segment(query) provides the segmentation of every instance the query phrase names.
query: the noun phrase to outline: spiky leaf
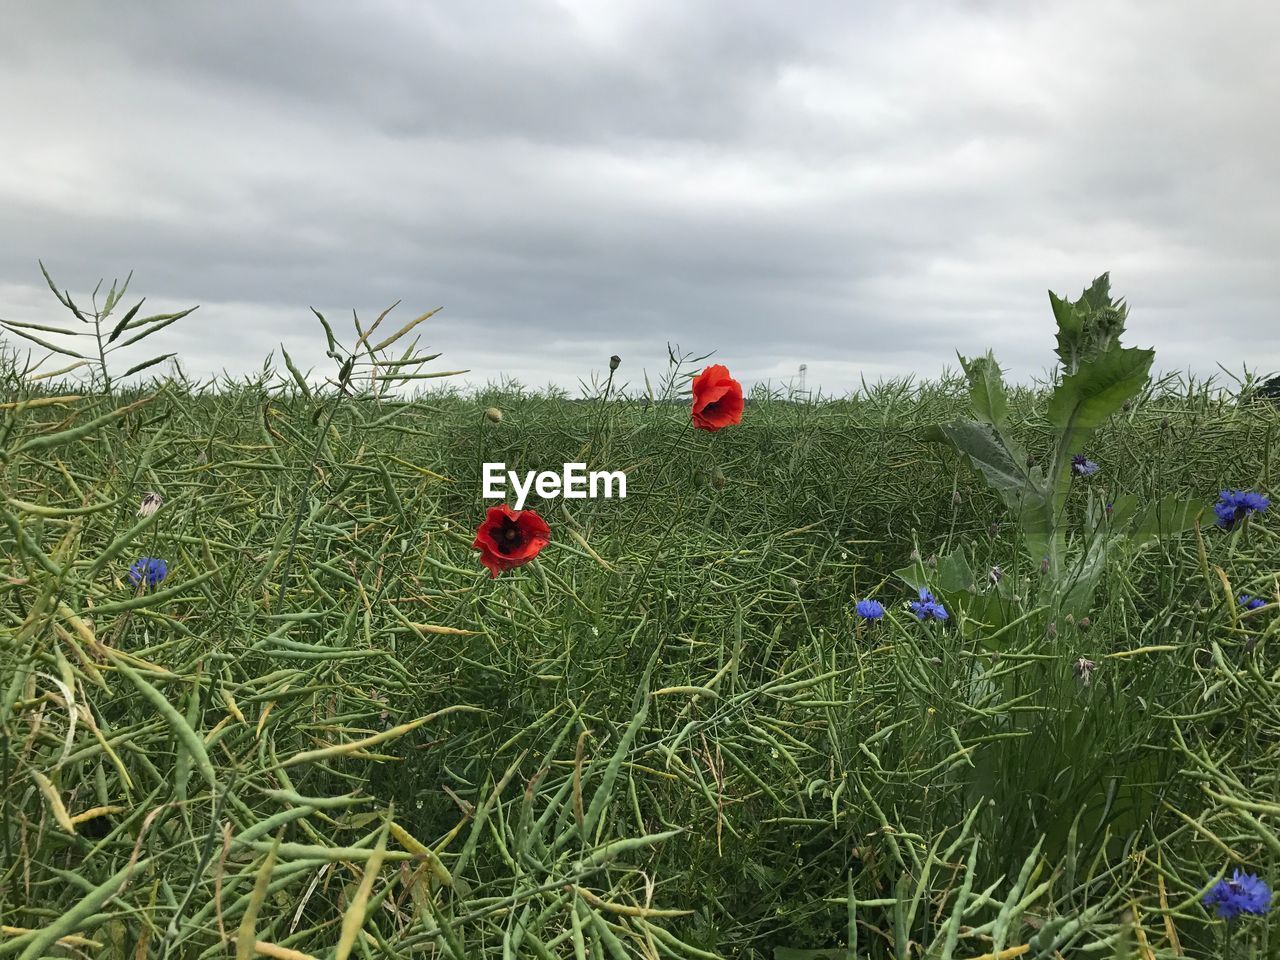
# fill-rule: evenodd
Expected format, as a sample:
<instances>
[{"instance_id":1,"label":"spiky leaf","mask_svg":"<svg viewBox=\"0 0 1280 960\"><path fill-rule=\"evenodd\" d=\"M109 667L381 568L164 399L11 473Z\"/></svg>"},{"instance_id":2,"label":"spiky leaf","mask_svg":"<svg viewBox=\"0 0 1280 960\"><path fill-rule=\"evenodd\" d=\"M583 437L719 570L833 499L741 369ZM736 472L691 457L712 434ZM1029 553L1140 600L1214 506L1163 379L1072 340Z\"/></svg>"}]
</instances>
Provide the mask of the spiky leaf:
<instances>
[{"instance_id":1,"label":"spiky leaf","mask_svg":"<svg viewBox=\"0 0 1280 960\"><path fill-rule=\"evenodd\" d=\"M1147 382L1155 351L1135 348L1113 348L1084 365L1075 373L1064 378L1055 390L1046 410L1049 421L1058 434L1058 446L1055 464L1055 488L1059 499L1064 497L1070 482L1071 455L1083 452L1089 438L1105 419L1120 409L1125 401L1137 394Z\"/></svg>"},{"instance_id":2,"label":"spiky leaf","mask_svg":"<svg viewBox=\"0 0 1280 960\"><path fill-rule=\"evenodd\" d=\"M1003 426L1006 418L1008 405L1000 368L990 350L985 356L969 359L959 356L960 362L969 382L971 411L978 420L998 427Z\"/></svg>"},{"instance_id":3,"label":"spiky leaf","mask_svg":"<svg viewBox=\"0 0 1280 960\"><path fill-rule=\"evenodd\" d=\"M1050 301L1058 327L1057 338L1057 353L1067 374L1073 374L1086 362L1120 344L1128 309L1123 301L1112 301L1110 294L1109 274L1104 273L1093 281L1077 301L1069 301L1049 292Z\"/></svg>"}]
</instances>

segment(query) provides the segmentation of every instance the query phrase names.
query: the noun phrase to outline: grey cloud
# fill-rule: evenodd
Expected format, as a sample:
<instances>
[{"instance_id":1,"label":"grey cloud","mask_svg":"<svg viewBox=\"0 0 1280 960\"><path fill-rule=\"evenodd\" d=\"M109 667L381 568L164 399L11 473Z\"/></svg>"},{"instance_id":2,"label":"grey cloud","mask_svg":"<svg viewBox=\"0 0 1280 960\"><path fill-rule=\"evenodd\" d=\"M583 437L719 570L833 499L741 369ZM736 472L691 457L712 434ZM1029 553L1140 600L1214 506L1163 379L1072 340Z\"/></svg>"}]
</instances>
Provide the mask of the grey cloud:
<instances>
[{"instance_id":1,"label":"grey cloud","mask_svg":"<svg viewBox=\"0 0 1280 960\"><path fill-rule=\"evenodd\" d=\"M54 301L39 296L38 255L74 290L135 268L137 289L165 302L206 304L179 341L190 370L254 369L278 341L315 362L313 304L331 315L373 315L397 298L405 312L445 306L429 335L449 366L569 386L617 349L631 369L662 366L667 340L719 355L748 378L775 378L804 361L830 390L856 386L859 374L936 373L955 356L991 347L1017 375L1038 374L1049 359L1052 327L1044 288L1073 294L1104 268L1133 303L1133 341L1156 345L1160 366L1213 372L1215 362L1280 367L1280 340L1272 331L1280 240L1280 132L1262 119L1280 91L1274 63L1280 16L1271 7L1228 5L1210 20L1195 3L1007 3L806 4L387 3L190 4L165 11L86 4L16 6L0 45L0 109L12 134L0 158L0 281L12 294L0 316L38 320Z\"/></svg>"}]
</instances>

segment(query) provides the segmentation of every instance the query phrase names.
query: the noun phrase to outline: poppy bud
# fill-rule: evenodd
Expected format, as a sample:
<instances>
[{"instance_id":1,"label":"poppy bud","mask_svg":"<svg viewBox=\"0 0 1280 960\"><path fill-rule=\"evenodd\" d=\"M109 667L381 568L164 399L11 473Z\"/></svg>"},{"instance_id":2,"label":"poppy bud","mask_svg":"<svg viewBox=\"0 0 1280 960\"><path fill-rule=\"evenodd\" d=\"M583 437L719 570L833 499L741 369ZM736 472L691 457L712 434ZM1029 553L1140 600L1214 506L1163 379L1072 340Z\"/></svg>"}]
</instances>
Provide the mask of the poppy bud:
<instances>
[{"instance_id":1,"label":"poppy bud","mask_svg":"<svg viewBox=\"0 0 1280 960\"><path fill-rule=\"evenodd\" d=\"M503 416L502 412L499 408L493 407L489 407L484 411L484 415L487 420L495 424L498 424L502 422Z\"/></svg>"},{"instance_id":2,"label":"poppy bud","mask_svg":"<svg viewBox=\"0 0 1280 960\"><path fill-rule=\"evenodd\" d=\"M938 565L938 559L936 555L931 555L925 560L925 565L931 569L936 569Z\"/></svg>"},{"instance_id":3,"label":"poppy bud","mask_svg":"<svg viewBox=\"0 0 1280 960\"><path fill-rule=\"evenodd\" d=\"M619 366L621 362L621 358L615 354L610 357L609 367L611 371L615 371Z\"/></svg>"},{"instance_id":4,"label":"poppy bud","mask_svg":"<svg viewBox=\"0 0 1280 960\"><path fill-rule=\"evenodd\" d=\"M1052 639L1056 637L1058 632L1057 626L1055 622L1051 622L1047 625L1046 634L1049 639Z\"/></svg>"},{"instance_id":5,"label":"poppy bud","mask_svg":"<svg viewBox=\"0 0 1280 960\"><path fill-rule=\"evenodd\" d=\"M1088 629L1091 625L1090 618L1086 617L1081 617L1077 625L1082 629Z\"/></svg>"},{"instance_id":6,"label":"poppy bud","mask_svg":"<svg viewBox=\"0 0 1280 960\"><path fill-rule=\"evenodd\" d=\"M1026 463L1028 468L1034 467L1037 461L1033 453L1027 456Z\"/></svg>"},{"instance_id":7,"label":"poppy bud","mask_svg":"<svg viewBox=\"0 0 1280 960\"><path fill-rule=\"evenodd\" d=\"M958 505L962 502L962 497L958 490L953 492L952 500L953 504Z\"/></svg>"},{"instance_id":8,"label":"poppy bud","mask_svg":"<svg viewBox=\"0 0 1280 960\"><path fill-rule=\"evenodd\" d=\"M1168 430L1170 426L1169 418L1166 416L1162 418L1160 426L1161 430Z\"/></svg>"},{"instance_id":9,"label":"poppy bud","mask_svg":"<svg viewBox=\"0 0 1280 960\"><path fill-rule=\"evenodd\" d=\"M998 522L994 522L989 525L989 532L992 537L998 536L1000 531L1000 525Z\"/></svg>"},{"instance_id":10,"label":"poppy bud","mask_svg":"<svg viewBox=\"0 0 1280 960\"><path fill-rule=\"evenodd\" d=\"M1123 404L1122 407L1123 412L1130 412L1132 409L1132 400L1126 399Z\"/></svg>"},{"instance_id":11,"label":"poppy bud","mask_svg":"<svg viewBox=\"0 0 1280 960\"><path fill-rule=\"evenodd\" d=\"M1065 624L1069 627L1075 626L1075 619L1072 613L1067 613L1064 618Z\"/></svg>"},{"instance_id":12,"label":"poppy bud","mask_svg":"<svg viewBox=\"0 0 1280 960\"><path fill-rule=\"evenodd\" d=\"M713 471L710 478L711 485L716 489L723 489L727 483L727 478L718 465Z\"/></svg>"}]
</instances>

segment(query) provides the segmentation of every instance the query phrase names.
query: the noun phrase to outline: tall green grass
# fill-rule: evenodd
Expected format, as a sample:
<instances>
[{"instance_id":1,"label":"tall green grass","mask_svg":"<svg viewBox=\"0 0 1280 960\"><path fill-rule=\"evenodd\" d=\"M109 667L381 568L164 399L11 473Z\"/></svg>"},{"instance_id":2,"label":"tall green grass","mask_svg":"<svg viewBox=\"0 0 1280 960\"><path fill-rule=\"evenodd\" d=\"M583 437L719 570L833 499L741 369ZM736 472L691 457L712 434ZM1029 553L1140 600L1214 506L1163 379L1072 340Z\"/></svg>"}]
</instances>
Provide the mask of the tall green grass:
<instances>
[{"instance_id":1,"label":"tall green grass","mask_svg":"<svg viewBox=\"0 0 1280 960\"><path fill-rule=\"evenodd\" d=\"M1203 529L1111 557L1089 619L1048 631L1030 618L994 632L978 624L917 624L891 571L963 550L971 567L1035 589L1005 508L955 455L920 438L964 410L964 379L880 384L843 400L813 403L756 393L740 427L709 435L687 429L679 356L651 388L589 385L585 401L509 388L468 396L440 389L406 401L353 363L322 388L290 369L212 388L172 379L126 389L101 377L77 392L34 381L12 353L0 369L4 579L0 581L1 956L237 956L652 957L1204 957L1280 955L1280 943L1259 920L1226 928L1198 903L1208 885L1236 864L1280 878L1277 528L1272 514L1229 534L1213 528L1208 508L1222 485L1274 490L1275 407L1238 403L1209 384L1163 379L1103 427L1090 454L1104 469L1089 486L1148 499L1173 493L1205 502ZM482 513L480 463L534 471L576 461L628 472L628 499L539 503L554 540L534 563L491 581L468 547ZM1011 427L1029 450L1047 447L1043 392L1012 392ZM124 574L139 555L166 558L170 574L155 591L133 589ZM852 602L874 595L891 610L881 625L857 623ZM135 516L146 490L166 498L154 517ZM1246 616L1234 602L1241 591L1268 599Z\"/></svg>"}]
</instances>

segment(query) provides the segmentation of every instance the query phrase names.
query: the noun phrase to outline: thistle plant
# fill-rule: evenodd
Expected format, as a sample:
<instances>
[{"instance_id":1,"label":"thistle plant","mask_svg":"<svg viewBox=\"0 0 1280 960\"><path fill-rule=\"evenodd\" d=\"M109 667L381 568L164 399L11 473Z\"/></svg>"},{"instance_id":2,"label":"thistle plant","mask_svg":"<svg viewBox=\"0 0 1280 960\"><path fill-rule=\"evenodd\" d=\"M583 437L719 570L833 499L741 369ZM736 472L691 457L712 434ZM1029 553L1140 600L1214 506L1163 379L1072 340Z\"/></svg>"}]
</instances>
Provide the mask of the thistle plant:
<instances>
[{"instance_id":1,"label":"thistle plant","mask_svg":"<svg viewBox=\"0 0 1280 960\"><path fill-rule=\"evenodd\" d=\"M970 359L959 357L968 385L970 416L931 429L927 438L947 444L964 457L1014 514L1028 567L1040 570L1038 597L1012 604L1009 586L982 595L986 602L968 603L975 616L987 623L1003 624L1032 606L1043 607L1050 622L1086 615L1111 550L1122 543L1142 545L1189 528L1203 505L1171 496L1141 505L1134 496L1119 496L1112 502L1090 490L1082 523L1075 523L1068 508L1073 482L1089 479L1102 468L1087 456L1090 440L1106 421L1139 394L1148 381L1155 351L1121 345L1128 305L1111 297L1109 275L1104 273L1074 302L1048 293L1057 326L1057 354L1062 373L1044 409L1053 444L1044 460L1028 452L1009 430L1007 397L999 365L992 354ZM940 559L938 589L952 601L977 592L978 584L963 550ZM925 587L925 569L918 563L898 574L917 590Z\"/></svg>"}]
</instances>

